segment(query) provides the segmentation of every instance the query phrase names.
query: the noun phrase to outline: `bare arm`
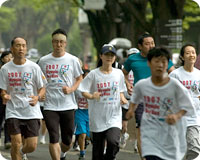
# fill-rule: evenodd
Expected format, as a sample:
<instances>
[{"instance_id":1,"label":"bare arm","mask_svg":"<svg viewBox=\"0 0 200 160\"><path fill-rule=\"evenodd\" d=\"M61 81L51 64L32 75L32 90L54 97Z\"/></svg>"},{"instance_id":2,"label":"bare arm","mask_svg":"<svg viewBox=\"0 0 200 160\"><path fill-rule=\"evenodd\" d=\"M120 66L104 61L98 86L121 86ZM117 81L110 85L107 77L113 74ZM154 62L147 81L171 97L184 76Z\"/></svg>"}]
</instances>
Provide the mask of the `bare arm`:
<instances>
[{"instance_id":1,"label":"bare arm","mask_svg":"<svg viewBox=\"0 0 200 160\"><path fill-rule=\"evenodd\" d=\"M82 94L85 98L90 99L94 99L99 100L100 98L100 93L99 92L95 92L92 94L91 94L87 92L82 92Z\"/></svg>"},{"instance_id":2,"label":"bare arm","mask_svg":"<svg viewBox=\"0 0 200 160\"><path fill-rule=\"evenodd\" d=\"M120 100L121 104L127 104L128 102L128 101L125 97L123 92L120 92Z\"/></svg>"},{"instance_id":3,"label":"bare arm","mask_svg":"<svg viewBox=\"0 0 200 160\"><path fill-rule=\"evenodd\" d=\"M11 101L11 97L9 94L8 95L6 90L1 90L1 95L3 102L3 104L6 104L10 99Z\"/></svg>"},{"instance_id":4,"label":"bare arm","mask_svg":"<svg viewBox=\"0 0 200 160\"><path fill-rule=\"evenodd\" d=\"M174 70L175 68L173 65L170 69L169 67L168 74Z\"/></svg>"},{"instance_id":5,"label":"bare arm","mask_svg":"<svg viewBox=\"0 0 200 160\"><path fill-rule=\"evenodd\" d=\"M129 95L131 95L133 91L133 85L129 83L128 78L128 76L129 72L128 72L124 69L122 69L123 73L124 73L125 81L128 92Z\"/></svg>"},{"instance_id":6,"label":"bare arm","mask_svg":"<svg viewBox=\"0 0 200 160\"><path fill-rule=\"evenodd\" d=\"M64 94L69 94L75 91L78 87L83 78L82 79L82 75L80 75L80 76L76 78L76 81L72 87L65 86L64 85L62 89Z\"/></svg>"},{"instance_id":7,"label":"bare arm","mask_svg":"<svg viewBox=\"0 0 200 160\"><path fill-rule=\"evenodd\" d=\"M126 113L126 117L128 120L132 118L134 115L134 113L138 105L139 104L136 104L130 103L128 112Z\"/></svg>"},{"instance_id":8,"label":"bare arm","mask_svg":"<svg viewBox=\"0 0 200 160\"><path fill-rule=\"evenodd\" d=\"M33 99L29 101L29 103L31 106L35 106L39 100L40 101L41 101L45 99L45 97L46 89L43 87L38 90L38 95L37 95L28 96Z\"/></svg>"}]
</instances>

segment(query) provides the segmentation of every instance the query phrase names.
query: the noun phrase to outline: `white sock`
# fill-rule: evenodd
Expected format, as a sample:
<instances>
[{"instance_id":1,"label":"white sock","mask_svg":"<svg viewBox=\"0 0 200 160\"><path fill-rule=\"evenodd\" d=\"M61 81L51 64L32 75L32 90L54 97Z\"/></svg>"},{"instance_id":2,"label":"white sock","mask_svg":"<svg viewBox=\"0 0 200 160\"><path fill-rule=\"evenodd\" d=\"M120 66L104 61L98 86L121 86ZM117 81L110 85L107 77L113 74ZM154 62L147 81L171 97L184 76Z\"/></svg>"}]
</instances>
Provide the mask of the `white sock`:
<instances>
[{"instance_id":1,"label":"white sock","mask_svg":"<svg viewBox=\"0 0 200 160\"><path fill-rule=\"evenodd\" d=\"M62 152L61 150L61 156L60 157L62 158L66 156L67 152Z\"/></svg>"},{"instance_id":2,"label":"white sock","mask_svg":"<svg viewBox=\"0 0 200 160\"><path fill-rule=\"evenodd\" d=\"M21 155L24 155L26 153L23 153L22 148L24 147L21 147L20 150Z\"/></svg>"},{"instance_id":3,"label":"white sock","mask_svg":"<svg viewBox=\"0 0 200 160\"><path fill-rule=\"evenodd\" d=\"M45 140L45 135L41 135L41 140Z\"/></svg>"}]
</instances>

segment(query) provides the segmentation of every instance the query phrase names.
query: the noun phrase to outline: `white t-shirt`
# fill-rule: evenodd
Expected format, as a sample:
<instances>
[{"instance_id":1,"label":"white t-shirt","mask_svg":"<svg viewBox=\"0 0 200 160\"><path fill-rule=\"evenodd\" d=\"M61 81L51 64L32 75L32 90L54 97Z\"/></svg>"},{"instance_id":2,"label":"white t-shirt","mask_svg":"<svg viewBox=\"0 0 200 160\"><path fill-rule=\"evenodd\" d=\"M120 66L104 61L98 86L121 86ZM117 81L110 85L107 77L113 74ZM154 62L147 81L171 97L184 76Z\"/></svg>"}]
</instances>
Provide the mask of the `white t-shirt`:
<instances>
[{"instance_id":1,"label":"white t-shirt","mask_svg":"<svg viewBox=\"0 0 200 160\"><path fill-rule=\"evenodd\" d=\"M92 94L97 91L101 93L100 100L88 100L89 104L89 110L90 130L93 132L101 132L113 127L116 127L121 129L122 125L122 113L120 103L120 92L122 92L126 91L125 83L124 80L124 76L121 70L120 69L112 68L112 72L109 74L105 74L101 72L99 68L97 68L88 73L88 74L81 83L78 89L82 92L87 92Z\"/></svg>"},{"instance_id":2,"label":"white t-shirt","mask_svg":"<svg viewBox=\"0 0 200 160\"><path fill-rule=\"evenodd\" d=\"M47 79L46 94L46 100L44 103L44 110L62 111L66 110L77 109L77 105L73 91L71 94L64 94L62 90L62 86L67 86L71 87L74 85L75 79L81 75L83 73L79 62L78 58L66 52L65 51L65 55L61 57L56 57L52 56L52 53L49 54L41 58L38 64L41 68Z\"/></svg>"},{"instance_id":3,"label":"white t-shirt","mask_svg":"<svg viewBox=\"0 0 200 160\"><path fill-rule=\"evenodd\" d=\"M12 62L14 61L11 61L6 64L1 68L0 86L4 91L5 89L10 96L11 94L11 100L7 102L6 107L6 119L10 118L25 119L40 119L42 118L42 114L41 114L39 102L34 106L29 105L29 100L30 100L29 96L38 94L37 92L40 88L44 87L45 78L39 66L35 63L27 59L26 60L25 64L21 65L17 65Z\"/></svg>"},{"instance_id":4,"label":"white t-shirt","mask_svg":"<svg viewBox=\"0 0 200 160\"><path fill-rule=\"evenodd\" d=\"M188 116L186 117L187 119L188 126L199 125L200 127L200 101L198 97L199 95L200 97L200 70L199 70L196 68L194 68L193 72L189 72L185 71L185 70L182 65L181 67L175 70L170 73L170 76L175 78L179 80L188 90L191 95L191 96L193 100L197 115Z\"/></svg>"},{"instance_id":5,"label":"white t-shirt","mask_svg":"<svg viewBox=\"0 0 200 160\"><path fill-rule=\"evenodd\" d=\"M78 106L79 109L88 109L88 101L82 94L79 90L76 90L75 92L75 96Z\"/></svg>"},{"instance_id":6,"label":"white t-shirt","mask_svg":"<svg viewBox=\"0 0 200 160\"><path fill-rule=\"evenodd\" d=\"M158 87L153 84L150 77L146 79L140 80L135 86L133 94L131 98L131 102L138 105L142 101L144 104L144 110L141 123L141 130L142 152L142 156L153 155L157 156L163 159L170 160L180 160L183 158L186 151L186 126L187 124L185 116L178 120L175 125L170 125L165 122L165 116L171 113L176 113L181 110L186 110L188 114L192 115L195 112L193 106L191 97L189 93L185 87L177 80L171 77L169 82L163 86Z\"/></svg>"}]
</instances>

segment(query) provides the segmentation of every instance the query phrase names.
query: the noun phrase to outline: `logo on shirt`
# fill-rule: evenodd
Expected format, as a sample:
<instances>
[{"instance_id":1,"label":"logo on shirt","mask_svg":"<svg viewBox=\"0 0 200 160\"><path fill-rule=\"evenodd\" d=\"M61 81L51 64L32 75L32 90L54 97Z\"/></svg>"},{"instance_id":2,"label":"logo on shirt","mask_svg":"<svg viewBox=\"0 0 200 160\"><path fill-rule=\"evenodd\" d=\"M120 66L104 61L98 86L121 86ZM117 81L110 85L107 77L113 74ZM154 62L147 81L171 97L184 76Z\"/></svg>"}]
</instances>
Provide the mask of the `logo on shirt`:
<instances>
[{"instance_id":1,"label":"logo on shirt","mask_svg":"<svg viewBox=\"0 0 200 160\"><path fill-rule=\"evenodd\" d=\"M32 73L29 73L25 72L23 76L24 85L27 86L25 85L30 85L31 83Z\"/></svg>"},{"instance_id":2,"label":"logo on shirt","mask_svg":"<svg viewBox=\"0 0 200 160\"><path fill-rule=\"evenodd\" d=\"M61 74L65 74L69 69L69 65L67 65L63 64L62 66L61 64L61 69L60 70Z\"/></svg>"}]
</instances>

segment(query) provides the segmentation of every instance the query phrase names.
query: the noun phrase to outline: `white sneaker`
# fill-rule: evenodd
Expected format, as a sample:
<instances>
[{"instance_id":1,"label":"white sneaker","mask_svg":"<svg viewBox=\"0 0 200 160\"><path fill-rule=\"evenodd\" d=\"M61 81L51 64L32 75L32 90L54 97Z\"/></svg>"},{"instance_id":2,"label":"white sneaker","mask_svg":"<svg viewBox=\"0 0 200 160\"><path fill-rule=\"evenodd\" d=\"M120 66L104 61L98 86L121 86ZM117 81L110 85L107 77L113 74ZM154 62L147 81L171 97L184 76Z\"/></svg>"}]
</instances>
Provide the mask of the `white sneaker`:
<instances>
[{"instance_id":1,"label":"white sneaker","mask_svg":"<svg viewBox=\"0 0 200 160\"><path fill-rule=\"evenodd\" d=\"M73 147L74 151L80 151L80 148L78 144L77 146Z\"/></svg>"},{"instance_id":2,"label":"white sneaker","mask_svg":"<svg viewBox=\"0 0 200 160\"><path fill-rule=\"evenodd\" d=\"M46 136L41 136L40 139L40 144L46 144L45 137Z\"/></svg>"},{"instance_id":3,"label":"white sneaker","mask_svg":"<svg viewBox=\"0 0 200 160\"><path fill-rule=\"evenodd\" d=\"M4 158L1 154L0 152L0 160L8 160Z\"/></svg>"},{"instance_id":4,"label":"white sneaker","mask_svg":"<svg viewBox=\"0 0 200 160\"><path fill-rule=\"evenodd\" d=\"M121 149L125 148L126 144L127 139L128 141L129 135L128 133L123 133L125 134L122 134L120 141L120 148L123 148Z\"/></svg>"},{"instance_id":5,"label":"white sneaker","mask_svg":"<svg viewBox=\"0 0 200 160\"><path fill-rule=\"evenodd\" d=\"M135 140L134 145L134 149L135 153L138 153L137 140Z\"/></svg>"},{"instance_id":6,"label":"white sneaker","mask_svg":"<svg viewBox=\"0 0 200 160\"><path fill-rule=\"evenodd\" d=\"M28 160L27 155L28 154L23 154L22 156L22 160Z\"/></svg>"}]
</instances>

